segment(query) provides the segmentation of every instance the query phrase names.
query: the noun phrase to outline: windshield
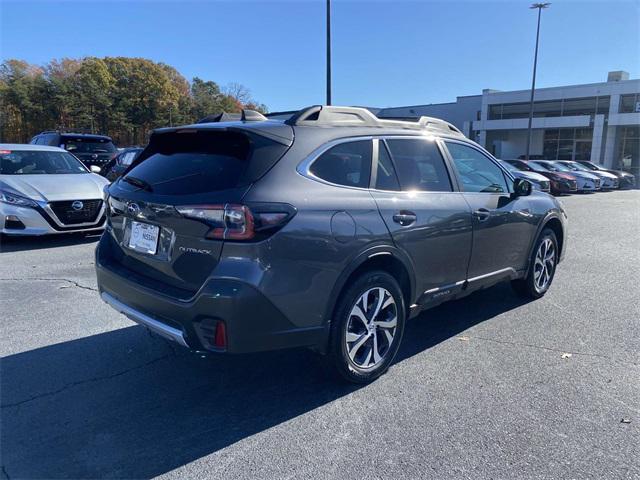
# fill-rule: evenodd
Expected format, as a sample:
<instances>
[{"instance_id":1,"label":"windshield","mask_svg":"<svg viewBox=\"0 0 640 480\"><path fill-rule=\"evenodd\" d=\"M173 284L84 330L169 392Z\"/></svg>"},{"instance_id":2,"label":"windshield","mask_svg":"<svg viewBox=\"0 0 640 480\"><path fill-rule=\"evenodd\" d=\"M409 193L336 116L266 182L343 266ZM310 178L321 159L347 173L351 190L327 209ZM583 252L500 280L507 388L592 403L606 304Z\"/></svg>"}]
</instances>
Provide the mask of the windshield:
<instances>
[{"instance_id":1,"label":"windshield","mask_svg":"<svg viewBox=\"0 0 640 480\"><path fill-rule=\"evenodd\" d=\"M73 153L112 153L117 150L111 141L107 139L83 138L64 138L60 141L62 142L61 147Z\"/></svg>"},{"instance_id":2,"label":"windshield","mask_svg":"<svg viewBox=\"0 0 640 480\"><path fill-rule=\"evenodd\" d=\"M573 168L575 170L585 171L590 172L591 170L591 169L579 163L575 162L572 163L568 165Z\"/></svg>"},{"instance_id":3,"label":"windshield","mask_svg":"<svg viewBox=\"0 0 640 480\"><path fill-rule=\"evenodd\" d=\"M512 172L520 172L520 170L507 162L501 160L500 163L500 164L508 170Z\"/></svg>"},{"instance_id":4,"label":"windshield","mask_svg":"<svg viewBox=\"0 0 640 480\"><path fill-rule=\"evenodd\" d=\"M541 163L533 161L529 161L528 164L533 170L537 172L554 171L553 166L545 163Z\"/></svg>"},{"instance_id":5,"label":"windshield","mask_svg":"<svg viewBox=\"0 0 640 480\"><path fill-rule=\"evenodd\" d=\"M585 167L590 170L598 170L598 167L593 164L589 162L579 162L579 164Z\"/></svg>"},{"instance_id":6,"label":"windshield","mask_svg":"<svg viewBox=\"0 0 640 480\"><path fill-rule=\"evenodd\" d=\"M0 150L0 174L7 175L57 174L77 174L88 173L87 169L71 154L64 152L42 151L18 151Z\"/></svg>"},{"instance_id":7,"label":"windshield","mask_svg":"<svg viewBox=\"0 0 640 480\"><path fill-rule=\"evenodd\" d=\"M557 169L553 171L557 171L570 172L576 170L559 162L555 162L551 164L551 167Z\"/></svg>"}]
</instances>

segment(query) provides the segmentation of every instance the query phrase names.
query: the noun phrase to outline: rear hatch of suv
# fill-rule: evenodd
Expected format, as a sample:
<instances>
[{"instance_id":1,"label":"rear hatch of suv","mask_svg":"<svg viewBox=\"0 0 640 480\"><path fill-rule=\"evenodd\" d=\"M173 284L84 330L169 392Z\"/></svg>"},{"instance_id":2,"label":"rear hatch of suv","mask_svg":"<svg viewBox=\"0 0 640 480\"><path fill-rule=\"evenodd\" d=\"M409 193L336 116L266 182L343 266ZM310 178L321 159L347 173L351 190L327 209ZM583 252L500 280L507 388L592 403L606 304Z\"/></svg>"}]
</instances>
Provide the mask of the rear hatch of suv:
<instances>
[{"instance_id":1,"label":"rear hatch of suv","mask_svg":"<svg viewBox=\"0 0 640 480\"><path fill-rule=\"evenodd\" d=\"M122 275L135 277L152 288L188 298L200 288L217 264L225 240L243 241L249 226L253 232L254 216L241 203L244 196L254 182L266 173L285 153L293 141L291 127L281 124L275 135L268 131L266 136L256 129L187 127L180 129L165 129L153 134L148 146L127 170L123 176L109 188L108 228L110 240L107 262Z\"/></svg>"},{"instance_id":2,"label":"rear hatch of suv","mask_svg":"<svg viewBox=\"0 0 640 480\"><path fill-rule=\"evenodd\" d=\"M117 152L117 150L111 139L105 136L91 135L61 135L60 142L62 147L73 154L87 166L95 165L99 166L103 166L113 158Z\"/></svg>"}]
</instances>

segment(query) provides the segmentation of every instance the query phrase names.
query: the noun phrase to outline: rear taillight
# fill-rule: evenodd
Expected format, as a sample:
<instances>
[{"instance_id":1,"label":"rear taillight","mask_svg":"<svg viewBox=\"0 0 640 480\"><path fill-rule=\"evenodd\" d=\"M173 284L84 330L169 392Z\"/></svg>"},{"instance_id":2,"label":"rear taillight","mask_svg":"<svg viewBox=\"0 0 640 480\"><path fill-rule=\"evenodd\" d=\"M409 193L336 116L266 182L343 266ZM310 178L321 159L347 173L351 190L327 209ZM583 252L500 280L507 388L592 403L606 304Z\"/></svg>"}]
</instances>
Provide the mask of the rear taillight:
<instances>
[{"instance_id":1,"label":"rear taillight","mask_svg":"<svg viewBox=\"0 0 640 480\"><path fill-rule=\"evenodd\" d=\"M225 349L227 345L226 336L226 327L224 322L218 321L216 324L214 339L214 345L216 348Z\"/></svg>"},{"instance_id":2,"label":"rear taillight","mask_svg":"<svg viewBox=\"0 0 640 480\"><path fill-rule=\"evenodd\" d=\"M295 213L295 209L289 205L279 204L269 204L249 207L245 205L233 204L223 205L196 205L176 206L177 211L185 217L201 221L212 227L207 233L205 238L221 240L251 240L265 232L274 231L284 225Z\"/></svg>"}]
</instances>

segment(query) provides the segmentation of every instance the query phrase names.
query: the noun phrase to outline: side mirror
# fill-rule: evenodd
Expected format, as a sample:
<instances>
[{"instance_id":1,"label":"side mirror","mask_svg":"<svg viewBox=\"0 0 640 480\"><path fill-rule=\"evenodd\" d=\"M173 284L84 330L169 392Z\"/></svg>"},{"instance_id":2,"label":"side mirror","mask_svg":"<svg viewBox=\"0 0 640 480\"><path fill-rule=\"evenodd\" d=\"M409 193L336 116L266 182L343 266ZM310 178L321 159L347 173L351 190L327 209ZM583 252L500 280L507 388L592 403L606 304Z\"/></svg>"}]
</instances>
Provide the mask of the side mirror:
<instances>
[{"instance_id":1,"label":"side mirror","mask_svg":"<svg viewBox=\"0 0 640 480\"><path fill-rule=\"evenodd\" d=\"M527 196L531 194L532 190L532 184L527 180L520 178L516 178L513 184L514 194L516 196Z\"/></svg>"},{"instance_id":2,"label":"side mirror","mask_svg":"<svg viewBox=\"0 0 640 480\"><path fill-rule=\"evenodd\" d=\"M99 173L101 172L101 168L100 167L95 165L91 165L90 167L90 171L93 173Z\"/></svg>"}]
</instances>

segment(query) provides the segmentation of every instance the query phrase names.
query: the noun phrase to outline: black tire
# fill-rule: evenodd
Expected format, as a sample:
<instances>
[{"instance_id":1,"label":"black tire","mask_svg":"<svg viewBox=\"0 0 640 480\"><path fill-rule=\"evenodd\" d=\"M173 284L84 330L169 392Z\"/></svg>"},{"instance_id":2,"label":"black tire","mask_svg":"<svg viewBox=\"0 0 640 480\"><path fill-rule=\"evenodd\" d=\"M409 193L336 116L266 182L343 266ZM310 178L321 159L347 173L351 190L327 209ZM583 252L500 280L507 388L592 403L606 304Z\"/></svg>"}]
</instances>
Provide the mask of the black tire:
<instances>
[{"instance_id":1,"label":"black tire","mask_svg":"<svg viewBox=\"0 0 640 480\"><path fill-rule=\"evenodd\" d=\"M546 228L540 234L536 242L532 251L528 271L526 277L511 282L513 289L520 295L526 298L537 299L545 295L553 281L559 258L559 251L557 239L555 233L550 229ZM547 241L548 239L553 246L553 262L551 266L547 261L544 266L550 270L548 279L541 288L537 283L536 273L539 269L536 265L536 258L541 249L541 245Z\"/></svg>"},{"instance_id":2,"label":"black tire","mask_svg":"<svg viewBox=\"0 0 640 480\"><path fill-rule=\"evenodd\" d=\"M363 384L371 382L386 372L395 358L401 342L406 318L406 307L401 288L394 277L383 271L371 271L364 273L343 291L332 319L327 361L331 370L343 379L352 383ZM348 352L347 333L349 328L349 335L363 335L359 338L369 337L356 352L362 351L362 364L367 361L366 348L374 348L374 336L380 361L366 368L357 363L358 358L352 359ZM356 305L363 305L364 292L370 292L367 297L371 306L369 310L365 309L364 313L369 322L369 331L364 322L358 323L360 317L351 314ZM378 288L382 289L383 305L392 297L394 303L378 310L378 316L373 318L380 296ZM381 327L373 325L374 321L392 324L395 312L395 328ZM363 326L363 332L354 333L353 326ZM387 329L392 338L390 343L384 329ZM350 343L353 347L360 340ZM370 358L375 358L372 353Z\"/></svg>"}]
</instances>

